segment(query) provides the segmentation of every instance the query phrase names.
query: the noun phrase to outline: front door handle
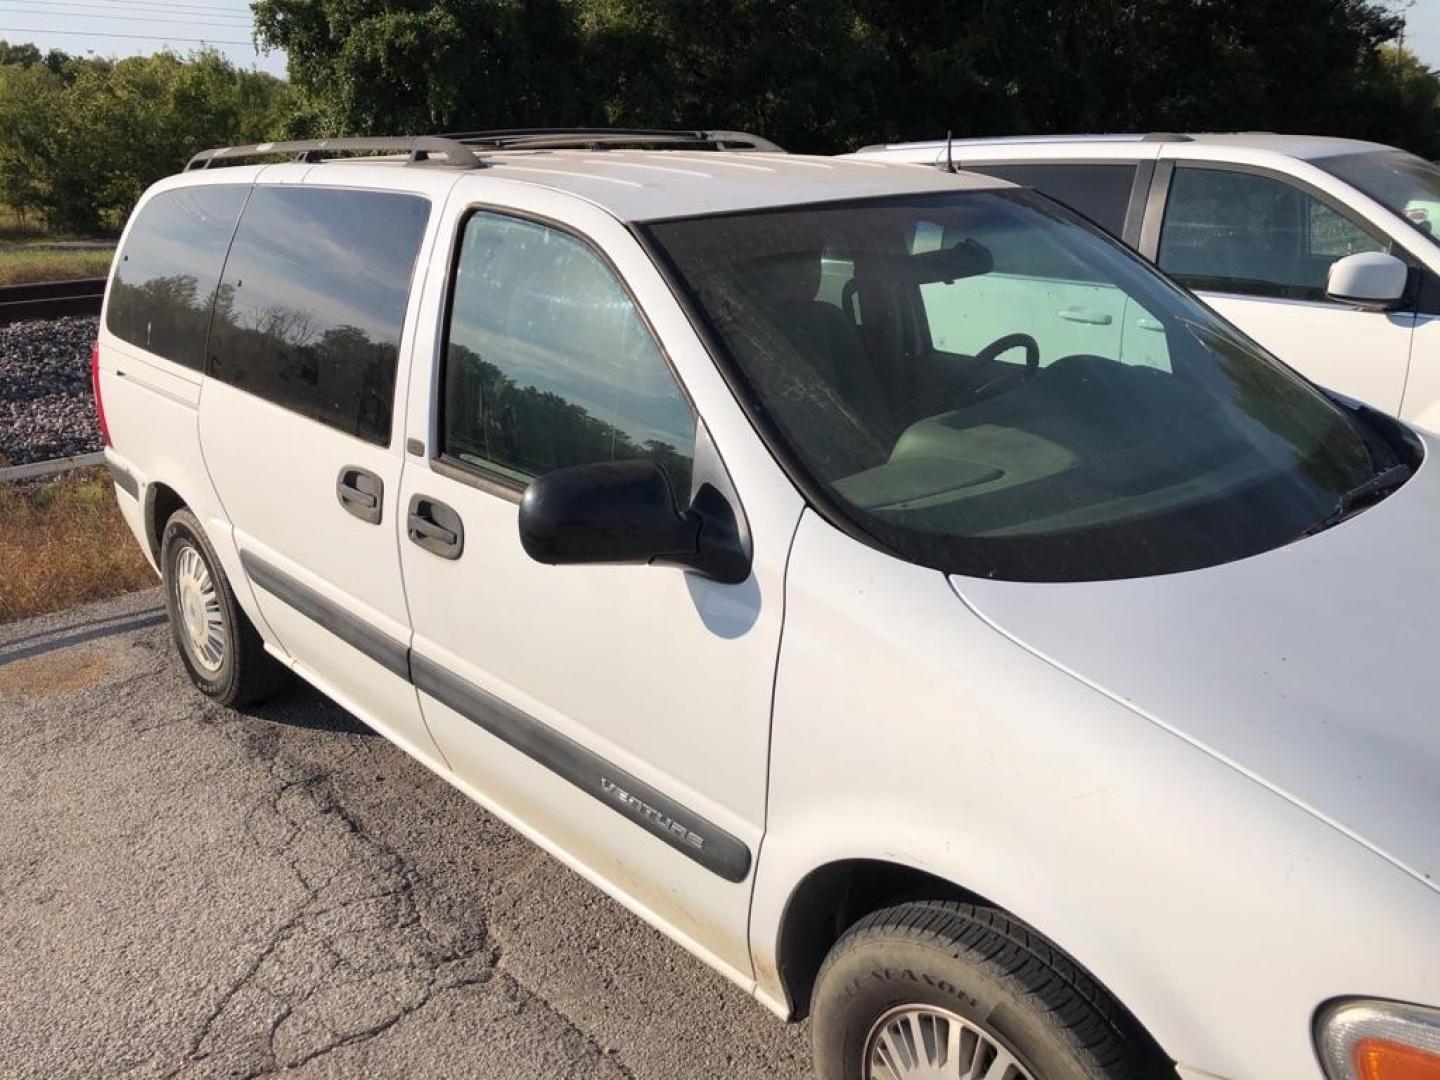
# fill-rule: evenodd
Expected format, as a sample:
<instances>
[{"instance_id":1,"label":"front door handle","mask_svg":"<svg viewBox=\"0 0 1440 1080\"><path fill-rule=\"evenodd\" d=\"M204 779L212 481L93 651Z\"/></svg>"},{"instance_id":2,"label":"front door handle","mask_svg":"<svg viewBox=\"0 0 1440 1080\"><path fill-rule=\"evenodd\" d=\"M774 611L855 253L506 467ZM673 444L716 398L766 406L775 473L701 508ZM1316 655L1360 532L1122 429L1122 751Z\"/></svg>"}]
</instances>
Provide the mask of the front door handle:
<instances>
[{"instance_id":1,"label":"front door handle","mask_svg":"<svg viewBox=\"0 0 1440 1080\"><path fill-rule=\"evenodd\" d=\"M384 486L382 479L374 473L360 467L347 465L340 469L336 482L336 495L342 507L354 516L367 523L378 524L382 519Z\"/></svg>"},{"instance_id":2,"label":"front door handle","mask_svg":"<svg viewBox=\"0 0 1440 1080\"><path fill-rule=\"evenodd\" d=\"M457 512L445 504L424 495L416 494L410 500L407 519L407 532L410 540L431 553L446 559L457 559L462 554L464 543L464 532L463 523Z\"/></svg>"}]
</instances>

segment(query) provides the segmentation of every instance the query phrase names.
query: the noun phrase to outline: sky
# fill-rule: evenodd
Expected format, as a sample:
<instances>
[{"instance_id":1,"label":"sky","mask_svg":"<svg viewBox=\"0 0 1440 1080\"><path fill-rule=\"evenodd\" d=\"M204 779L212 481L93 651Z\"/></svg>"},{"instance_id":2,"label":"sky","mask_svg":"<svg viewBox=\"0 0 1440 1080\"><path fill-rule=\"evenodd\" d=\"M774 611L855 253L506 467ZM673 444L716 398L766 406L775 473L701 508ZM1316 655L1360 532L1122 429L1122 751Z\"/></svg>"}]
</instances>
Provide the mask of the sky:
<instances>
[{"instance_id":1,"label":"sky","mask_svg":"<svg viewBox=\"0 0 1440 1080\"><path fill-rule=\"evenodd\" d=\"M284 76L285 64L283 52L262 53L253 46L251 13L247 0L0 0L0 38L13 43L32 42L44 51L54 48L80 55L91 53L108 56L147 55L167 47L181 55L205 44L214 46L238 65Z\"/></svg>"},{"instance_id":2,"label":"sky","mask_svg":"<svg viewBox=\"0 0 1440 1080\"><path fill-rule=\"evenodd\" d=\"M1405 12L1406 24L1405 45L1413 51L1422 62L1440 71L1440 0L1416 0ZM1400 8L1406 8L1405 3L1393 5Z\"/></svg>"},{"instance_id":3,"label":"sky","mask_svg":"<svg viewBox=\"0 0 1440 1080\"><path fill-rule=\"evenodd\" d=\"M262 53L252 45L250 10L247 0L0 0L0 37L13 43L32 42L43 50L58 48L70 53L120 56L152 53L167 46L180 54L209 43L223 52L236 64L284 76L285 63L283 52ZM1406 44L1427 65L1440 70L1440 0L1389 0L1389 6L1404 10L1407 18Z\"/></svg>"}]
</instances>

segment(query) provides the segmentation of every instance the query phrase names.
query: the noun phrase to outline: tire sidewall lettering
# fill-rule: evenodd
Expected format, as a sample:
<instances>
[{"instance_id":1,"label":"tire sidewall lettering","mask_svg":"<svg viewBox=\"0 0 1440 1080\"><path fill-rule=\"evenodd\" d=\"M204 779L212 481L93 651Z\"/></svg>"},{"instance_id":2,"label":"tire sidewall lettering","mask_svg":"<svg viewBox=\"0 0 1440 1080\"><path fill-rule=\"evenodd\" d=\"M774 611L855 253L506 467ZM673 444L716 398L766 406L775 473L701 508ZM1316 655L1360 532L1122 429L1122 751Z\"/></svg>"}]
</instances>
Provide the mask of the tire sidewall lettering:
<instances>
[{"instance_id":1,"label":"tire sidewall lettering","mask_svg":"<svg viewBox=\"0 0 1440 1080\"><path fill-rule=\"evenodd\" d=\"M962 990L947 978L910 967L875 966L868 969L848 980L841 991L842 999L848 1001L871 986L903 981L919 987L925 987L950 999L962 1002L974 1009L982 1008L980 1000L973 995Z\"/></svg>"}]
</instances>

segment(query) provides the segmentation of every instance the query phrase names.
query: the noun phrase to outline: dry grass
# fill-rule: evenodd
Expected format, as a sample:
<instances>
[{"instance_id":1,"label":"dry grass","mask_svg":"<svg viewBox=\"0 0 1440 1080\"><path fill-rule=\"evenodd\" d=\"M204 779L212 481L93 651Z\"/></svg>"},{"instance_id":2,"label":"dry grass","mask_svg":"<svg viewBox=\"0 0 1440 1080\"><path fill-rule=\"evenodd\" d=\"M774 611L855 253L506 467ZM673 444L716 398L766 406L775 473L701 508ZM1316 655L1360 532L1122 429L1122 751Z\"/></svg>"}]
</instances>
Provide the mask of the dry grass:
<instances>
[{"instance_id":1,"label":"dry grass","mask_svg":"<svg viewBox=\"0 0 1440 1080\"><path fill-rule=\"evenodd\" d=\"M101 277L108 273L113 253L109 250L85 249L57 249L41 247L0 247L0 286L36 282Z\"/></svg>"},{"instance_id":2,"label":"dry grass","mask_svg":"<svg viewBox=\"0 0 1440 1080\"><path fill-rule=\"evenodd\" d=\"M120 513L107 471L86 469L46 481L18 484L0 484L0 622L46 613L152 586L157 580Z\"/></svg>"},{"instance_id":3,"label":"dry grass","mask_svg":"<svg viewBox=\"0 0 1440 1080\"><path fill-rule=\"evenodd\" d=\"M22 218L6 205L0 203L0 243L57 242L84 240L114 240L114 234L91 234L68 232L48 228L43 221L33 217Z\"/></svg>"}]
</instances>

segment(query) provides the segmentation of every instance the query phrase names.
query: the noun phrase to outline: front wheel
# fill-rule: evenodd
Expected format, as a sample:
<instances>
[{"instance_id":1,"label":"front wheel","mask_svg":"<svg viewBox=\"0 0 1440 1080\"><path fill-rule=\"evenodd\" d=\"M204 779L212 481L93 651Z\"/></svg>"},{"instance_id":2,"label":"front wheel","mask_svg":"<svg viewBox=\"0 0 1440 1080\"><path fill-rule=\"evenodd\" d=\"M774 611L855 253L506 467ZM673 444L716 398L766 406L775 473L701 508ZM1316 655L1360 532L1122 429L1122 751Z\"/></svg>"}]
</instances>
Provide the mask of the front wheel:
<instances>
[{"instance_id":1,"label":"front wheel","mask_svg":"<svg viewBox=\"0 0 1440 1080\"><path fill-rule=\"evenodd\" d=\"M265 652L262 640L237 603L232 588L196 517L184 508L170 516L162 535L161 566L167 609L175 643L192 681L203 693L225 706L237 706L252 703L274 691L284 680L285 669Z\"/></svg>"},{"instance_id":2,"label":"front wheel","mask_svg":"<svg viewBox=\"0 0 1440 1080\"><path fill-rule=\"evenodd\" d=\"M1146 1080L1175 1076L1173 1065L1158 1052L1133 1019L1077 965L1029 927L993 908L939 901L901 904L869 915L845 933L830 952L817 978L812 1008L816 1073L820 1080Z\"/></svg>"}]
</instances>

